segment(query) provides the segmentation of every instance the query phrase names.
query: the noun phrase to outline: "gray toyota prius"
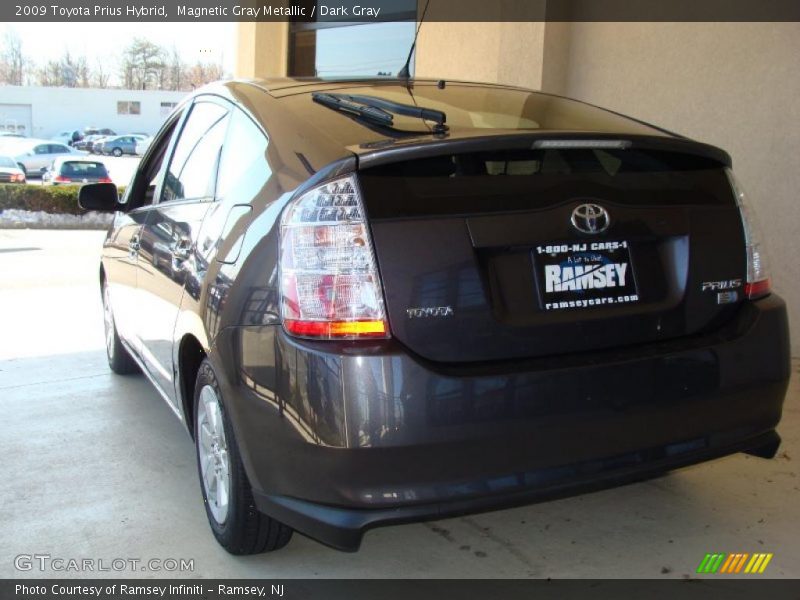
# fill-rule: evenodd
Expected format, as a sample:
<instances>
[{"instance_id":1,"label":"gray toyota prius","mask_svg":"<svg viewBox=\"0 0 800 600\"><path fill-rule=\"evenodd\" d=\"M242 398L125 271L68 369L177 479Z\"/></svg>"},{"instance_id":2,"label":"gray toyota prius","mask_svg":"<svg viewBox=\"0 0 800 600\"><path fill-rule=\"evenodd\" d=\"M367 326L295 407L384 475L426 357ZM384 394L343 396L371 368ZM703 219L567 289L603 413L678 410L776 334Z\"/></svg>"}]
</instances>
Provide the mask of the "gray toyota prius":
<instances>
[{"instance_id":1,"label":"gray toyota prius","mask_svg":"<svg viewBox=\"0 0 800 600\"><path fill-rule=\"evenodd\" d=\"M295 530L341 550L355 551L368 528L514 506L621 483L737 452L772 458L781 442L776 432L790 371L786 305L770 288L768 263L754 215L723 150L575 100L508 86L404 79L334 81L286 79L219 83L199 90L177 107L158 132L121 199L113 183L86 184L79 193L83 209L114 212L99 267L109 365L116 374L144 372L194 439L202 494L213 535L231 554L247 554L279 549Z\"/></svg>"}]
</instances>

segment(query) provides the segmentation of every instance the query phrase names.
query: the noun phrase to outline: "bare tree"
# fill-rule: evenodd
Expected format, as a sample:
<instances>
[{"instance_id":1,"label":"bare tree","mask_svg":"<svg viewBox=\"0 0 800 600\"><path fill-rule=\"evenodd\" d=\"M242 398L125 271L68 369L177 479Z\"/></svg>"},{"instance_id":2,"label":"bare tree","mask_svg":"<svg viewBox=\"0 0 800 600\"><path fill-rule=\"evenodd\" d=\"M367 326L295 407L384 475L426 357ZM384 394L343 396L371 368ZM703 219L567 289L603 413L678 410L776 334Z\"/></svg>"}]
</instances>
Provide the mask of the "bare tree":
<instances>
[{"instance_id":1,"label":"bare tree","mask_svg":"<svg viewBox=\"0 0 800 600\"><path fill-rule=\"evenodd\" d=\"M2 52L0 55L0 82L12 85L23 85L25 77L25 68L28 62L23 52L21 39L15 30L9 29L4 36Z\"/></svg>"},{"instance_id":2,"label":"bare tree","mask_svg":"<svg viewBox=\"0 0 800 600\"><path fill-rule=\"evenodd\" d=\"M56 86L61 86L63 81L61 68L61 64L59 61L49 60L36 70L36 82L38 85L51 87Z\"/></svg>"},{"instance_id":3,"label":"bare tree","mask_svg":"<svg viewBox=\"0 0 800 600\"><path fill-rule=\"evenodd\" d=\"M96 67L92 70L91 80L92 78L92 87L99 88L107 88L109 84L110 74L104 69L104 62L102 59L97 61Z\"/></svg>"},{"instance_id":4,"label":"bare tree","mask_svg":"<svg viewBox=\"0 0 800 600\"><path fill-rule=\"evenodd\" d=\"M88 62L85 56L75 56L70 53L69 50L65 50L60 59L46 61L44 65L37 70L37 78L39 85L46 86L73 87L91 87L91 77Z\"/></svg>"},{"instance_id":5,"label":"bare tree","mask_svg":"<svg viewBox=\"0 0 800 600\"><path fill-rule=\"evenodd\" d=\"M120 64L120 73L124 86L129 89L155 89L163 82L163 72L165 68L165 53L161 46L143 38L136 38L124 49Z\"/></svg>"},{"instance_id":6,"label":"bare tree","mask_svg":"<svg viewBox=\"0 0 800 600\"><path fill-rule=\"evenodd\" d=\"M198 62L187 71L187 89L193 89L214 81L225 78L225 74L224 70L220 64L212 63L206 63Z\"/></svg>"},{"instance_id":7,"label":"bare tree","mask_svg":"<svg viewBox=\"0 0 800 600\"><path fill-rule=\"evenodd\" d=\"M170 51L168 59L164 89L175 91L184 89L186 82L186 65L179 54L174 44Z\"/></svg>"}]
</instances>

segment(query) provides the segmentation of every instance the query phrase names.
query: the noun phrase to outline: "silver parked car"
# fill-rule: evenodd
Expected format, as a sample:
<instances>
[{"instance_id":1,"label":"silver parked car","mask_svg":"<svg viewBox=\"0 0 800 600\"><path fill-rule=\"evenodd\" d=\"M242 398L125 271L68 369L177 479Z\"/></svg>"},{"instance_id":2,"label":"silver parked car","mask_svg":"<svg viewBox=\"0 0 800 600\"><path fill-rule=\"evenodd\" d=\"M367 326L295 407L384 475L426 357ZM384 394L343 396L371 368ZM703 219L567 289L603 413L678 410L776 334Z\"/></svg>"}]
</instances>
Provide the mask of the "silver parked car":
<instances>
[{"instance_id":1,"label":"silver parked car","mask_svg":"<svg viewBox=\"0 0 800 600\"><path fill-rule=\"evenodd\" d=\"M128 154L132 155L136 154L136 143L145 136L138 134L128 134L130 135L110 136L105 138L93 146L93 152L99 154L106 154L118 157L124 154Z\"/></svg>"},{"instance_id":2,"label":"silver parked car","mask_svg":"<svg viewBox=\"0 0 800 600\"><path fill-rule=\"evenodd\" d=\"M7 153L13 158L21 170L28 176L39 173L50 165L57 157L66 155L77 154L74 150L65 144L46 140L30 140L26 139L5 149Z\"/></svg>"}]
</instances>

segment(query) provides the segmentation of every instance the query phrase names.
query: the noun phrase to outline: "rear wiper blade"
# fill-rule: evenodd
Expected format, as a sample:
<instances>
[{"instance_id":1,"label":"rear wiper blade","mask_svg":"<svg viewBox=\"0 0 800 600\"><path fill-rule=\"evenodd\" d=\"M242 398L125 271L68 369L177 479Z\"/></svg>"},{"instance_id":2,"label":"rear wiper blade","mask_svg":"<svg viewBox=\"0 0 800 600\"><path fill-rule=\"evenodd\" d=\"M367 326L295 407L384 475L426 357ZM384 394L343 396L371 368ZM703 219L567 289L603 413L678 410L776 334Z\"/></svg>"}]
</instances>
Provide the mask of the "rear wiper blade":
<instances>
[{"instance_id":1,"label":"rear wiper blade","mask_svg":"<svg viewBox=\"0 0 800 600\"><path fill-rule=\"evenodd\" d=\"M442 111L425 107L415 106L399 103L372 96L340 94L334 93L312 93L313 100L328 107L345 112L349 112L389 127L393 127L393 114L418 118L435 123L432 132L437 134L446 132L448 128L445 124L447 115Z\"/></svg>"},{"instance_id":2,"label":"rear wiper blade","mask_svg":"<svg viewBox=\"0 0 800 600\"><path fill-rule=\"evenodd\" d=\"M350 113L376 123L391 127L393 124L393 117L391 113L376 107L347 100L344 96L338 94L320 93L312 93L312 99L316 102L338 111Z\"/></svg>"}]
</instances>

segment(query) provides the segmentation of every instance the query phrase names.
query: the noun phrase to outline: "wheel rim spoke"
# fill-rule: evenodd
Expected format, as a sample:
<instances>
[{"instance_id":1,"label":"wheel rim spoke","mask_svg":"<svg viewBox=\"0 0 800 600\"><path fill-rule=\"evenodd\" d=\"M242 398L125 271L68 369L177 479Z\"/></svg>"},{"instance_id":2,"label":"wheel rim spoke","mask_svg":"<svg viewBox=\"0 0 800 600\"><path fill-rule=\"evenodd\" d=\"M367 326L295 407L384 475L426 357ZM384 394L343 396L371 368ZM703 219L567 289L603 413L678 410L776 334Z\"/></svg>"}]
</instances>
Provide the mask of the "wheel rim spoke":
<instances>
[{"instance_id":1,"label":"wheel rim spoke","mask_svg":"<svg viewBox=\"0 0 800 600\"><path fill-rule=\"evenodd\" d=\"M220 524L224 523L227 517L230 495L230 460L224 426L224 420L220 402L215 389L209 385L205 385L200 392L197 415L197 449L202 482L209 511L214 519Z\"/></svg>"}]
</instances>

